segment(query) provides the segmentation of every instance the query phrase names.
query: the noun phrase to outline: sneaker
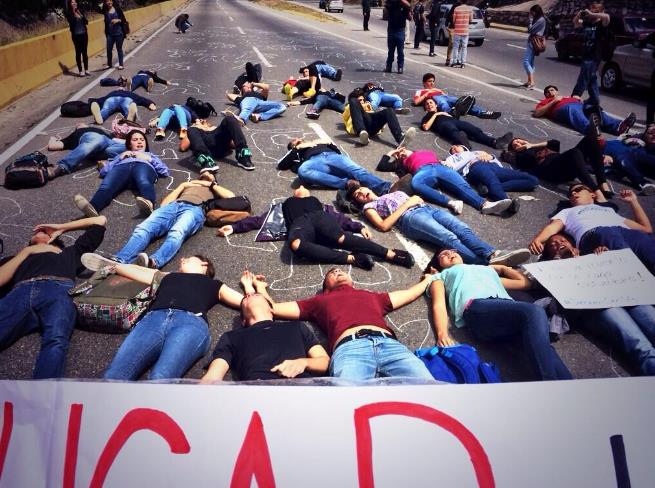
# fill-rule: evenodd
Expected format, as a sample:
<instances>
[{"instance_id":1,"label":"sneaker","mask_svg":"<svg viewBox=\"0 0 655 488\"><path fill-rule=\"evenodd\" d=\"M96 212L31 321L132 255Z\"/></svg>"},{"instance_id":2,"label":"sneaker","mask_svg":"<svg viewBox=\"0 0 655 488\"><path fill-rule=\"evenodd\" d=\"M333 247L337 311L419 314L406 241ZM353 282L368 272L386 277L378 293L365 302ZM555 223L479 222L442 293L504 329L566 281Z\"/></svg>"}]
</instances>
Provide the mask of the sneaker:
<instances>
[{"instance_id":1,"label":"sneaker","mask_svg":"<svg viewBox=\"0 0 655 488\"><path fill-rule=\"evenodd\" d=\"M214 172L218 171L218 166L210 155L202 154L196 157L196 164L200 169L201 174L207 171Z\"/></svg>"},{"instance_id":2,"label":"sneaker","mask_svg":"<svg viewBox=\"0 0 655 488\"><path fill-rule=\"evenodd\" d=\"M166 135L165 130L161 128L158 128L156 131L154 139L156 141L160 141L164 139L165 139Z\"/></svg>"},{"instance_id":3,"label":"sneaker","mask_svg":"<svg viewBox=\"0 0 655 488\"><path fill-rule=\"evenodd\" d=\"M58 164L54 164L56 165L48 166L47 169L48 180L52 180L56 178L65 174L66 174L66 171L63 166L62 166Z\"/></svg>"},{"instance_id":4,"label":"sneaker","mask_svg":"<svg viewBox=\"0 0 655 488\"><path fill-rule=\"evenodd\" d=\"M153 78L148 78L146 90L147 92L151 92L154 85L154 81Z\"/></svg>"},{"instance_id":5,"label":"sneaker","mask_svg":"<svg viewBox=\"0 0 655 488\"><path fill-rule=\"evenodd\" d=\"M374 264L372 257L367 254L361 253L353 253L354 261L352 264L353 266L358 267L365 270L370 270L373 268Z\"/></svg>"},{"instance_id":6,"label":"sneaker","mask_svg":"<svg viewBox=\"0 0 655 488\"><path fill-rule=\"evenodd\" d=\"M617 129L617 134L615 135L620 135L630 130L635 123L636 121L636 114L632 111L619 125Z\"/></svg>"},{"instance_id":7,"label":"sneaker","mask_svg":"<svg viewBox=\"0 0 655 488\"><path fill-rule=\"evenodd\" d=\"M463 201L459 200L451 200L448 204L448 208L449 208L457 215L458 215L462 214L463 210Z\"/></svg>"},{"instance_id":8,"label":"sneaker","mask_svg":"<svg viewBox=\"0 0 655 488\"><path fill-rule=\"evenodd\" d=\"M508 148L510 142L512 141L513 137L513 133L510 131L505 134L501 137L500 138L496 138L493 142L493 147L496 149L503 150Z\"/></svg>"},{"instance_id":9,"label":"sneaker","mask_svg":"<svg viewBox=\"0 0 655 488\"><path fill-rule=\"evenodd\" d=\"M402 67L400 67L397 69L397 73L399 74L403 74L404 71Z\"/></svg>"},{"instance_id":10,"label":"sneaker","mask_svg":"<svg viewBox=\"0 0 655 488\"><path fill-rule=\"evenodd\" d=\"M392 193L398 191L402 191L408 195L412 195L413 193L411 184L412 178L412 174L409 173L398 179L398 180L390 186L388 193Z\"/></svg>"},{"instance_id":11,"label":"sneaker","mask_svg":"<svg viewBox=\"0 0 655 488\"><path fill-rule=\"evenodd\" d=\"M464 63L460 63L459 66L459 68L464 68L465 66L465 64Z\"/></svg>"},{"instance_id":12,"label":"sneaker","mask_svg":"<svg viewBox=\"0 0 655 488\"><path fill-rule=\"evenodd\" d=\"M417 131L415 127L411 127L407 129L398 145L398 147L406 147L411 143L415 136Z\"/></svg>"},{"instance_id":13,"label":"sneaker","mask_svg":"<svg viewBox=\"0 0 655 488\"><path fill-rule=\"evenodd\" d=\"M90 110L94 118L95 123L99 125L103 123L103 119L101 113L101 109L98 103L94 101L95 102L92 102L90 106Z\"/></svg>"},{"instance_id":14,"label":"sneaker","mask_svg":"<svg viewBox=\"0 0 655 488\"><path fill-rule=\"evenodd\" d=\"M490 257L489 264L494 264L505 265L510 267L514 267L524 263L530 259L531 255L530 251L525 248L514 250L496 250Z\"/></svg>"},{"instance_id":15,"label":"sneaker","mask_svg":"<svg viewBox=\"0 0 655 488\"><path fill-rule=\"evenodd\" d=\"M92 271L97 271L104 268L108 267L112 267L121 264L120 262L107 258L96 253L84 253L81 257L81 262L83 266Z\"/></svg>"},{"instance_id":16,"label":"sneaker","mask_svg":"<svg viewBox=\"0 0 655 488\"><path fill-rule=\"evenodd\" d=\"M237 85L233 85L232 92L237 95L241 95L241 91L239 87Z\"/></svg>"},{"instance_id":17,"label":"sneaker","mask_svg":"<svg viewBox=\"0 0 655 488\"><path fill-rule=\"evenodd\" d=\"M252 122L257 123L260 121L260 117L258 114L252 113L251 113L249 117L249 118Z\"/></svg>"},{"instance_id":18,"label":"sneaker","mask_svg":"<svg viewBox=\"0 0 655 488\"><path fill-rule=\"evenodd\" d=\"M89 77L91 76L91 73L87 71L85 71L84 74L84 76Z\"/></svg>"},{"instance_id":19,"label":"sneaker","mask_svg":"<svg viewBox=\"0 0 655 488\"><path fill-rule=\"evenodd\" d=\"M79 194L74 195L74 202L78 209L87 217L96 217L99 215L95 208L92 206L86 198Z\"/></svg>"},{"instance_id":20,"label":"sneaker","mask_svg":"<svg viewBox=\"0 0 655 488\"><path fill-rule=\"evenodd\" d=\"M132 121L136 120L137 111L137 107L136 103L133 102L129 104L128 111L127 120Z\"/></svg>"},{"instance_id":21,"label":"sneaker","mask_svg":"<svg viewBox=\"0 0 655 488\"><path fill-rule=\"evenodd\" d=\"M86 76L83 74L85 73L81 71L78 73L78 77L82 77Z\"/></svg>"},{"instance_id":22,"label":"sneaker","mask_svg":"<svg viewBox=\"0 0 655 488\"><path fill-rule=\"evenodd\" d=\"M407 107L402 107L394 110L396 114L405 115L409 114L412 111Z\"/></svg>"},{"instance_id":23,"label":"sneaker","mask_svg":"<svg viewBox=\"0 0 655 488\"><path fill-rule=\"evenodd\" d=\"M508 210L511 215L517 214L520 208L521 201L519 197L511 199L512 202Z\"/></svg>"},{"instance_id":24,"label":"sneaker","mask_svg":"<svg viewBox=\"0 0 655 488\"><path fill-rule=\"evenodd\" d=\"M497 119L501 116L501 112L495 111L483 111L478 114L477 117L483 119Z\"/></svg>"},{"instance_id":25,"label":"sneaker","mask_svg":"<svg viewBox=\"0 0 655 488\"><path fill-rule=\"evenodd\" d=\"M116 68L119 70L124 70L124 66L122 65L120 65Z\"/></svg>"},{"instance_id":26,"label":"sneaker","mask_svg":"<svg viewBox=\"0 0 655 488\"><path fill-rule=\"evenodd\" d=\"M149 200L140 196L135 197L136 204L141 214L146 216L151 215L154 209L153 203Z\"/></svg>"},{"instance_id":27,"label":"sneaker","mask_svg":"<svg viewBox=\"0 0 655 488\"><path fill-rule=\"evenodd\" d=\"M646 183L641 185L640 186L640 191L641 195L646 196L650 196L655 195L655 184L650 183Z\"/></svg>"},{"instance_id":28,"label":"sneaker","mask_svg":"<svg viewBox=\"0 0 655 488\"><path fill-rule=\"evenodd\" d=\"M462 116L468 114L470 110L475 104L475 97L471 96L463 96L458 99L455 103L453 107L452 112L453 117L458 119Z\"/></svg>"},{"instance_id":29,"label":"sneaker","mask_svg":"<svg viewBox=\"0 0 655 488\"><path fill-rule=\"evenodd\" d=\"M336 72L335 80L333 80L339 82L342 78L342 69L337 69Z\"/></svg>"},{"instance_id":30,"label":"sneaker","mask_svg":"<svg viewBox=\"0 0 655 488\"><path fill-rule=\"evenodd\" d=\"M502 214L504 212L512 205L512 200L508 198L509 199L505 199L493 202L487 200L483 205L481 209L481 213L487 215L493 214L496 215Z\"/></svg>"},{"instance_id":31,"label":"sneaker","mask_svg":"<svg viewBox=\"0 0 655 488\"><path fill-rule=\"evenodd\" d=\"M601 123L601 117L598 111L593 111L588 114L589 126L589 134L599 139L602 135Z\"/></svg>"},{"instance_id":32,"label":"sneaker","mask_svg":"<svg viewBox=\"0 0 655 488\"><path fill-rule=\"evenodd\" d=\"M410 269L414 266L415 262L414 258L409 252L405 250L393 249L395 256L391 260L392 263L400 265L406 268Z\"/></svg>"},{"instance_id":33,"label":"sneaker","mask_svg":"<svg viewBox=\"0 0 655 488\"><path fill-rule=\"evenodd\" d=\"M186 139L188 136L188 132L187 128L181 128L179 134L179 139Z\"/></svg>"},{"instance_id":34,"label":"sneaker","mask_svg":"<svg viewBox=\"0 0 655 488\"><path fill-rule=\"evenodd\" d=\"M124 84L125 82L125 87L127 91L132 91L132 82L131 78L126 78Z\"/></svg>"},{"instance_id":35,"label":"sneaker","mask_svg":"<svg viewBox=\"0 0 655 488\"><path fill-rule=\"evenodd\" d=\"M437 55L433 52L428 54L429 57L433 57Z\"/></svg>"},{"instance_id":36,"label":"sneaker","mask_svg":"<svg viewBox=\"0 0 655 488\"><path fill-rule=\"evenodd\" d=\"M369 141L369 135L367 131L366 130L362 130L361 132L360 130L359 136L360 144L366 146L364 145L368 145Z\"/></svg>"},{"instance_id":37,"label":"sneaker","mask_svg":"<svg viewBox=\"0 0 655 488\"><path fill-rule=\"evenodd\" d=\"M143 267L149 267L149 256L144 252L138 254L135 260L132 264Z\"/></svg>"},{"instance_id":38,"label":"sneaker","mask_svg":"<svg viewBox=\"0 0 655 488\"><path fill-rule=\"evenodd\" d=\"M249 148L245 147L238 151L237 152L237 165L242 168L246 170L251 171L255 169L255 167L251 160L252 153Z\"/></svg>"},{"instance_id":39,"label":"sneaker","mask_svg":"<svg viewBox=\"0 0 655 488\"><path fill-rule=\"evenodd\" d=\"M392 72L392 68L388 66L384 69L385 74L386 73L390 73Z\"/></svg>"},{"instance_id":40,"label":"sneaker","mask_svg":"<svg viewBox=\"0 0 655 488\"><path fill-rule=\"evenodd\" d=\"M320 115L320 113L314 109L313 108L309 108L306 112L306 117L310 119L316 120L319 119Z\"/></svg>"}]
</instances>

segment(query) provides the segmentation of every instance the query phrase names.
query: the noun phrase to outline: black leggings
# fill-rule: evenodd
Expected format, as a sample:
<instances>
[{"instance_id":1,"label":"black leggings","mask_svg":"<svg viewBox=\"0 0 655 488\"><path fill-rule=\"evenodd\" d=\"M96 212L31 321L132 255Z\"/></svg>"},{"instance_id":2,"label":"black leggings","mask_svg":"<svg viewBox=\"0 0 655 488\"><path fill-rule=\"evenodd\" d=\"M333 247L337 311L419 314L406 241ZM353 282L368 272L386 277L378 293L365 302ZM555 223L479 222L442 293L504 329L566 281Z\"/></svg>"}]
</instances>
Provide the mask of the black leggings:
<instances>
[{"instance_id":1,"label":"black leggings","mask_svg":"<svg viewBox=\"0 0 655 488\"><path fill-rule=\"evenodd\" d=\"M223 157L229 153L231 149L231 143L233 143L237 151L248 146L240 124L236 118L228 116L223 119L217 128L211 131L207 131L193 127L189 127L188 134L191 149L194 155L198 156L202 154L217 157Z\"/></svg>"},{"instance_id":2,"label":"black leggings","mask_svg":"<svg viewBox=\"0 0 655 488\"><path fill-rule=\"evenodd\" d=\"M79 72L82 72L84 66L84 71L88 71L88 56L87 52L88 40L88 36L87 32L82 34L72 34L72 39L75 49L76 62Z\"/></svg>"},{"instance_id":3,"label":"black leggings","mask_svg":"<svg viewBox=\"0 0 655 488\"><path fill-rule=\"evenodd\" d=\"M288 237L289 244L299 238L300 245L295 253L305 258L319 263L340 264L347 264L348 253L338 251L332 248L337 247L356 252L366 253L382 259L386 259L387 249L371 241L342 230L334 217L323 212L314 212L295 219L290 226ZM341 236L345 236L343 242L338 242Z\"/></svg>"},{"instance_id":4,"label":"black leggings","mask_svg":"<svg viewBox=\"0 0 655 488\"><path fill-rule=\"evenodd\" d=\"M380 132L384 125L388 125L391 132L396 142L399 144L403 137L403 133L395 113L391 108L387 108L374 112L365 112L357 99L351 98L349 102L351 118L354 132L358 134L363 130L368 131L370 135L374 135Z\"/></svg>"},{"instance_id":5,"label":"black leggings","mask_svg":"<svg viewBox=\"0 0 655 488\"><path fill-rule=\"evenodd\" d=\"M437 117L431 128L433 132L443 137L450 142L454 144L466 146L470 148L469 138L476 142L486 145L490 147L494 147L495 139L485 133L478 127L466 121L461 120L443 115Z\"/></svg>"},{"instance_id":6,"label":"black leggings","mask_svg":"<svg viewBox=\"0 0 655 488\"><path fill-rule=\"evenodd\" d=\"M575 147L557 155L552 156L536 167L533 173L538 177L547 181L556 182L565 182L573 180L577 177L583 184L594 190L598 188L598 186L606 181L603 162L603 156L601 148L594 136L585 136ZM593 169L594 174L596 177L596 182L592 177L587 167L588 163Z\"/></svg>"}]
</instances>

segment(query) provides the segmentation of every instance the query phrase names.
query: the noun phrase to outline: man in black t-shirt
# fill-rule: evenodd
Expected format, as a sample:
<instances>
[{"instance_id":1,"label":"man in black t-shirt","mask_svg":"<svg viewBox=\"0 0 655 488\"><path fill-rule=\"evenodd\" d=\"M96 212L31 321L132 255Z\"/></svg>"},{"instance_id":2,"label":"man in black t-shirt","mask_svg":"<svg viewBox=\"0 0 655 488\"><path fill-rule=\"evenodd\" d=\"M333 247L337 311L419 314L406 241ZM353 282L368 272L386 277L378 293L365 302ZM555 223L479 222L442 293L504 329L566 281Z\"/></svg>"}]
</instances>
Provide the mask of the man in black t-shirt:
<instances>
[{"instance_id":1,"label":"man in black t-shirt","mask_svg":"<svg viewBox=\"0 0 655 488\"><path fill-rule=\"evenodd\" d=\"M407 0L387 0L385 7L387 9L388 17L387 39L388 49L385 72L391 73L394 57L394 53L397 49L398 62L397 60L397 70L399 74L403 74L404 60L404 50L406 21L409 15L411 6Z\"/></svg>"},{"instance_id":2,"label":"man in black t-shirt","mask_svg":"<svg viewBox=\"0 0 655 488\"><path fill-rule=\"evenodd\" d=\"M310 377L310 373L321 375L326 373L329 362L329 356L314 334L302 321L274 321L272 306L265 296L255 292L252 279L252 273L246 271L241 281L246 294L241 303L241 308L243 328L226 332L221 336L213 353L207 372L202 378L202 382L222 381L228 370L232 369L236 379L244 381L251 380L266 380L283 378Z\"/></svg>"},{"instance_id":3,"label":"man in black t-shirt","mask_svg":"<svg viewBox=\"0 0 655 488\"><path fill-rule=\"evenodd\" d=\"M70 339L76 320L76 308L67 292L74 284L77 271L81 264L80 259L83 253L92 252L100 245L104 237L106 221L104 215L61 224L44 224L36 226L28 246L0 267L0 287L11 281L15 284L6 296L0 300L0 349L5 349L21 337L38 330L42 335L42 344L32 375L36 379L61 377L64 373L65 361ZM86 229L72 246L64 247L58 237L65 232Z\"/></svg>"},{"instance_id":4,"label":"man in black t-shirt","mask_svg":"<svg viewBox=\"0 0 655 488\"><path fill-rule=\"evenodd\" d=\"M434 49L437 32L437 27L440 21L441 15L441 3L437 0L432 0L431 9L427 17L430 30L430 41L429 56L434 57L435 53Z\"/></svg>"},{"instance_id":5,"label":"man in black t-shirt","mask_svg":"<svg viewBox=\"0 0 655 488\"><path fill-rule=\"evenodd\" d=\"M599 64L605 55L603 51L609 49L607 39L609 34L608 27L610 20L610 16L604 12L604 7L602 1L592 1L587 9L578 12L573 20L574 27L581 30L583 37L583 51L580 72L571 96L580 98L586 89L590 95L584 105L598 107L600 104L600 97L597 72Z\"/></svg>"}]
</instances>

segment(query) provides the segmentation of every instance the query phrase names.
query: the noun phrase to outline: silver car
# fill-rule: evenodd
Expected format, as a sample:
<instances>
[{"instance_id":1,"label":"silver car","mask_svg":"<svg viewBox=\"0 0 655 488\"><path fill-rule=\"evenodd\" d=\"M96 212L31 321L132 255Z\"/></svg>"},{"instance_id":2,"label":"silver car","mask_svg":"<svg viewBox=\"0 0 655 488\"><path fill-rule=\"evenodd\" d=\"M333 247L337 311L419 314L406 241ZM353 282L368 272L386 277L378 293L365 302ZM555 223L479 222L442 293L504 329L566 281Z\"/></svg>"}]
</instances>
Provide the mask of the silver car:
<instances>
[{"instance_id":1,"label":"silver car","mask_svg":"<svg viewBox=\"0 0 655 488\"><path fill-rule=\"evenodd\" d=\"M472 7L473 12L472 21L469 25L469 41L473 43L476 46L481 46L485 39L486 28L485 28L483 16L479 8ZM436 28L436 42L440 45L447 45L449 36L447 27L446 26L446 17L452 6L452 4L442 4L440 7L441 12L440 21ZM430 29L426 22L425 31L427 40L430 38Z\"/></svg>"},{"instance_id":2,"label":"silver car","mask_svg":"<svg viewBox=\"0 0 655 488\"><path fill-rule=\"evenodd\" d=\"M334 11L336 12L343 13L344 3L343 5L343 0L326 0L325 6L325 10L326 12L330 12Z\"/></svg>"},{"instance_id":3,"label":"silver car","mask_svg":"<svg viewBox=\"0 0 655 488\"><path fill-rule=\"evenodd\" d=\"M655 76L655 33L652 33L641 39L634 41L634 43L618 47L614 50L611 60L605 63L601 67L601 86L607 90L618 90L625 84L635 85L645 87L650 87L652 81Z\"/></svg>"}]
</instances>

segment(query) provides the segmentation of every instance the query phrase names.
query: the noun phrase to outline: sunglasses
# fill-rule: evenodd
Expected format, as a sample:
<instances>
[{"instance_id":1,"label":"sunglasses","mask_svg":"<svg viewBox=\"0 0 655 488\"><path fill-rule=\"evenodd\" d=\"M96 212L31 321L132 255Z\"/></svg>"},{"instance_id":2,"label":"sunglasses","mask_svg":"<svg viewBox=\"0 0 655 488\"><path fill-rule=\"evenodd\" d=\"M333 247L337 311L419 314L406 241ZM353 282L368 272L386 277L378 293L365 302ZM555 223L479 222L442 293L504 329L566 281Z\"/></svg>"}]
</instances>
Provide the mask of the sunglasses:
<instances>
[{"instance_id":1,"label":"sunglasses","mask_svg":"<svg viewBox=\"0 0 655 488\"><path fill-rule=\"evenodd\" d=\"M569 194L570 197L571 195L576 194L582 191L583 190L591 191L590 189L586 187L581 185L570 189L568 194Z\"/></svg>"}]
</instances>

